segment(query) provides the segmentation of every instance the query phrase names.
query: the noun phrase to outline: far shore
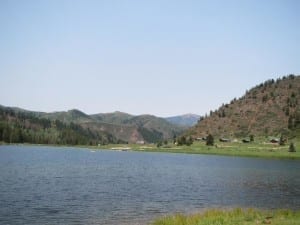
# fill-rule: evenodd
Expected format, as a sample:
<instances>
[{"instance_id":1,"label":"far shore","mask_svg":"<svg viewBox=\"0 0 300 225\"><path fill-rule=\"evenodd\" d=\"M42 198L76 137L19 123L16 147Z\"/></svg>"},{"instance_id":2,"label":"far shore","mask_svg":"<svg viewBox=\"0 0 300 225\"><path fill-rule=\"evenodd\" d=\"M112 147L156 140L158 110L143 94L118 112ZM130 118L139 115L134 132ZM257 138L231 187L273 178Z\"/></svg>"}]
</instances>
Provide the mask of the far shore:
<instances>
[{"instance_id":1,"label":"far shore","mask_svg":"<svg viewBox=\"0 0 300 225\"><path fill-rule=\"evenodd\" d=\"M267 143L251 143L247 144L239 143L219 143L214 146L207 146L203 143L195 143L190 146L185 146L169 145L158 147L154 144L112 144L95 146L87 145L64 145L42 144L20 143L13 143L9 144L1 142L0 145L13 145L36 146L68 147L91 149L94 151L99 150L124 151L149 152L173 153L194 154L219 155L226 156L249 157L271 158L284 159L295 159L300 160L300 150L293 152L288 151L289 146L287 145L283 146L266 144ZM299 146L296 142L296 149L298 145Z\"/></svg>"}]
</instances>

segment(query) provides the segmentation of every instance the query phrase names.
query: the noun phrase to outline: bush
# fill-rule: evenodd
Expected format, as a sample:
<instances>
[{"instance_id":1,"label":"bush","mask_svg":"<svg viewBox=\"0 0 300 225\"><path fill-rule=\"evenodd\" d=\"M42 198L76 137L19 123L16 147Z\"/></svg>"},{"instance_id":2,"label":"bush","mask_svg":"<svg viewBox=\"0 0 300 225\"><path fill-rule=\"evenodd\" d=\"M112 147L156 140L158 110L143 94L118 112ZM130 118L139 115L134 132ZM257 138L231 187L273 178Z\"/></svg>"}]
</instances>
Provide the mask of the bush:
<instances>
[{"instance_id":1,"label":"bush","mask_svg":"<svg viewBox=\"0 0 300 225\"><path fill-rule=\"evenodd\" d=\"M186 141L186 145L189 146L193 144L193 140L192 137L189 137Z\"/></svg>"},{"instance_id":2,"label":"bush","mask_svg":"<svg viewBox=\"0 0 300 225\"><path fill-rule=\"evenodd\" d=\"M215 145L214 144L214 137L210 134L209 134L206 139L206 145L211 146Z\"/></svg>"},{"instance_id":3,"label":"bush","mask_svg":"<svg viewBox=\"0 0 300 225\"><path fill-rule=\"evenodd\" d=\"M290 143L289 150L289 152L296 152L296 149L294 143Z\"/></svg>"},{"instance_id":4,"label":"bush","mask_svg":"<svg viewBox=\"0 0 300 225\"><path fill-rule=\"evenodd\" d=\"M162 141L159 141L157 144L157 148L160 148L162 145Z\"/></svg>"},{"instance_id":5,"label":"bush","mask_svg":"<svg viewBox=\"0 0 300 225\"><path fill-rule=\"evenodd\" d=\"M281 145L281 146L285 145L285 140L281 134L281 136L279 141L279 145Z\"/></svg>"},{"instance_id":6,"label":"bush","mask_svg":"<svg viewBox=\"0 0 300 225\"><path fill-rule=\"evenodd\" d=\"M192 137L187 138L184 136L180 136L182 137L178 138L177 142L178 146L186 145L189 146L193 144L193 140Z\"/></svg>"}]
</instances>

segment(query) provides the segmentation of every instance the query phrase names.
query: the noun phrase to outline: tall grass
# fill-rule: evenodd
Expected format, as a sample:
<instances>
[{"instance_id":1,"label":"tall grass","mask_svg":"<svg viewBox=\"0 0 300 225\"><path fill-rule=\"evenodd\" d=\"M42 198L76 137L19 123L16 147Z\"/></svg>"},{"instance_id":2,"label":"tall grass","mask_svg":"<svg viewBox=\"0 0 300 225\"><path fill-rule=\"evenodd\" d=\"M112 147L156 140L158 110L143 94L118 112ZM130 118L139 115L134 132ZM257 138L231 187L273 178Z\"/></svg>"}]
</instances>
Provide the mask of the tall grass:
<instances>
[{"instance_id":1,"label":"tall grass","mask_svg":"<svg viewBox=\"0 0 300 225\"><path fill-rule=\"evenodd\" d=\"M300 211L282 210L267 211L263 210L253 209L245 209L237 208L230 210L222 210L214 209L208 210L202 213L195 214L189 215L177 214L160 218L154 221L151 225L258 225L262 224L283 225L300 225Z\"/></svg>"}]
</instances>

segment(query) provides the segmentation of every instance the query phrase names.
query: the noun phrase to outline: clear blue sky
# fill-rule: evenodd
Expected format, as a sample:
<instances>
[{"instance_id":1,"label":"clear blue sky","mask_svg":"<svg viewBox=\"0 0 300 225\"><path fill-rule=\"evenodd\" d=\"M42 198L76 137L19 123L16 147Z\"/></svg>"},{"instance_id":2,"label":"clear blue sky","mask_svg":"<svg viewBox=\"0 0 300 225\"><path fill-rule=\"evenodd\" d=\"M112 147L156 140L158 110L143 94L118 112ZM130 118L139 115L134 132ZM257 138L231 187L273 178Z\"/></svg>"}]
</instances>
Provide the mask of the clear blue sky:
<instances>
[{"instance_id":1,"label":"clear blue sky","mask_svg":"<svg viewBox=\"0 0 300 225\"><path fill-rule=\"evenodd\" d=\"M144 1L108 0L104 1L76 0L42 0L30 1L0 0L0 104L8 106L17 106L25 109L50 112L77 108L87 113L110 112L118 110L134 114L153 114L159 116L166 116L187 113L196 113L202 115L237 97L242 96L246 90L270 78L277 78L290 73L300 74L300 1L294 0L270 1L264 0L210 1L190 0L175 1L154 0Z\"/></svg>"}]
</instances>

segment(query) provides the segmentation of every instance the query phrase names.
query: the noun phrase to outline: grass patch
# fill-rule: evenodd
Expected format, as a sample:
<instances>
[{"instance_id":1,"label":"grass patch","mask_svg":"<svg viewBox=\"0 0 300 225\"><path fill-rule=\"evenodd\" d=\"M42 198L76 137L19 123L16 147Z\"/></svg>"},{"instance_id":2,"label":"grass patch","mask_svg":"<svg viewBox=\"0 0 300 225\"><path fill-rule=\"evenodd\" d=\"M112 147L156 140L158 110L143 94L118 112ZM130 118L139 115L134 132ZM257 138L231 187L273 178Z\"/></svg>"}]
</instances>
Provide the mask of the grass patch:
<instances>
[{"instance_id":1,"label":"grass patch","mask_svg":"<svg viewBox=\"0 0 300 225\"><path fill-rule=\"evenodd\" d=\"M296 144L297 151L292 153L288 151L289 147L287 143L285 146L279 146L278 144L260 143L224 143L218 142L213 146L208 146L203 142L195 142L190 146L178 146L171 144L169 144L167 149L163 146L159 148L154 144L138 145L133 144L123 145L111 145L101 146L97 148L104 149L110 149L118 147L127 147L134 151L147 152L158 152L175 153L198 154L220 155L231 156L256 157L271 158L300 159L300 149L297 148L300 144L298 141Z\"/></svg>"},{"instance_id":2,"label":"grass patch","mask_svg":"<svg viewBox=\"0 0 300 225\"><path fill-rule=\"evenodd\" d=\"M214 209L208 210L202 213L195 214L189 215L177 214L160 218L154 221L151 225L261 225L267 224L278 225L300 225L300 211L282 210L278 210L270 211L254 209L245 209L237 208L230 210L222 210Z\"/></svg>"}]
</instances>

